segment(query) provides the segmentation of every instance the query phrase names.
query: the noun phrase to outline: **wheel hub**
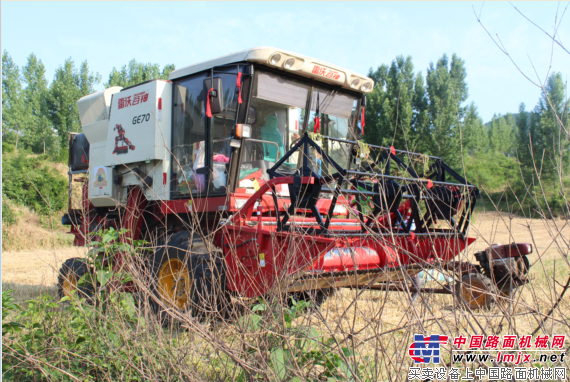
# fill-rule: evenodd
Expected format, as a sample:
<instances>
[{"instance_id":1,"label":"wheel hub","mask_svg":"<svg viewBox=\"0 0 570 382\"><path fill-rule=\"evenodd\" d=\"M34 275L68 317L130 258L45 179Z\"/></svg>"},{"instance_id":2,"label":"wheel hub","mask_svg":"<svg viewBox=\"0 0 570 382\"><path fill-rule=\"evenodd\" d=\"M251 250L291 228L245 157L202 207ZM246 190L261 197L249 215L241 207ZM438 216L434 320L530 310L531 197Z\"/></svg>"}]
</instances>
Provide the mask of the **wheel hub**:
<instances>
[{"instance_id":1,"label":"wheel hub","mask_svg":"<svg viewBox=\"0 0 570 382\"><path fill-rule=\"evenodd\" d=\"M64 296L72 296L72 291L77 291L77 280L76 276L72 273L68 273L64 279L62 284L62 288Z\"/></svg>"},{"instance_id":2,"label":"wheel hub","mask_svg":"<svg viewBox=\"0 0 570 382\"><path fill-rule=\"evenodd\" d=\"M168 259L163 264L160 270L158 279L159 293L163 302L183 310L187 309L189 305L190 299L191 286L192 282L188 269L183 262L178 259Z\"/></svg>"}]
</instances>

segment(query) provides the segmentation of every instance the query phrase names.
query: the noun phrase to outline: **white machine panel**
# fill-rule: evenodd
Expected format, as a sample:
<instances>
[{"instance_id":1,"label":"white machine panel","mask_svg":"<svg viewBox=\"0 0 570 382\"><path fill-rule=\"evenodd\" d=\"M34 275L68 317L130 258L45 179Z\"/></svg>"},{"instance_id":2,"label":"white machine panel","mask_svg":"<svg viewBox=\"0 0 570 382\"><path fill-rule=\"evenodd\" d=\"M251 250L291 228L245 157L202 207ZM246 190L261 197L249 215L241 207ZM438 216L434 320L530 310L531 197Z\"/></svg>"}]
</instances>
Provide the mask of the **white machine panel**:
<instances>
[{"instance_id":1,"label":"white machine panel","mask_svg":"<svg viewBox=\"0 0 570 382\"><path fill-rule=\"evenodd\" d=\"M89 185L88 194L89 198L95 207L114 206L116 202L113 197L113 185L112 181L113 177L113 169L102 165L103 160L105 157L105 150L106 144L103 142L90 145L90 166L88 174L89 178Z\"/></svg>"},{"instance_id":2,"label":"white machine panel","mask_svg":"<svg viewBox=\"0 0 570 382\"><path fill-rule=\"evenodd\" d=\"M171 111L172 85L169 81L155 80L122 91L113 95L107 139L105 166L111 166L156 160L165 160L169 153L171 130Z\"/></svg>"}]
</instances>

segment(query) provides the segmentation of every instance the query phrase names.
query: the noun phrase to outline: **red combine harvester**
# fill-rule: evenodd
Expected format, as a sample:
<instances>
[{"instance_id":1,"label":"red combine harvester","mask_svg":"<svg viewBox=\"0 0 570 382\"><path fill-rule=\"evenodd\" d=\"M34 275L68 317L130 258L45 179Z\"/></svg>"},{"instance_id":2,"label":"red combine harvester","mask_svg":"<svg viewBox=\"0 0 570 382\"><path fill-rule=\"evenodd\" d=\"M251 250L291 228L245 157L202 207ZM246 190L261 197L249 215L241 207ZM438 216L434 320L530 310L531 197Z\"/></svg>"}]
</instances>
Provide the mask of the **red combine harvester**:
<instances>
[{"instance_id":1,"label":"red combine harvester","mask_svg":"<svg viewBox=\"0 0 570 382\"><path fill-rule=\"evenodd\" d=\"M81 208L70 208L62 223L70 225L78 247L87 244L101 228L127 228L127 239L150 241L154 249L146 261L157 312L169 307L198 313L202 309L217 309L230 302L232 294L253 298L275 292L305 294L343 287L455 294L471 309L490 306L498 294L506 295L527 281L529 244L496 245L476 254L479 265L453 260L476 240L467 236L469 224L479 191L439 158L363 143L357 139L363 134L366 94L373 90L373 80L342 68L301 55L272 48L256 48L172 71L169 81L153 80L125 89L115 87L84 97L78 103L84 133L70 137L70 196L73 177L79 174L83 189ZM77 280L90 270L83 259L71 259L62 266L59 289L62 296L77 288ZM436 269L457 281L437 289L420 288L414 277L424 269ZM116 145L126 134L137 139L137 149L118 151ZM125 265L119 252L113 265L118 269ZM118 139L112 128L121 126ZM137 282L123 287L135 289Z\"/></svg>"}]
</instances>

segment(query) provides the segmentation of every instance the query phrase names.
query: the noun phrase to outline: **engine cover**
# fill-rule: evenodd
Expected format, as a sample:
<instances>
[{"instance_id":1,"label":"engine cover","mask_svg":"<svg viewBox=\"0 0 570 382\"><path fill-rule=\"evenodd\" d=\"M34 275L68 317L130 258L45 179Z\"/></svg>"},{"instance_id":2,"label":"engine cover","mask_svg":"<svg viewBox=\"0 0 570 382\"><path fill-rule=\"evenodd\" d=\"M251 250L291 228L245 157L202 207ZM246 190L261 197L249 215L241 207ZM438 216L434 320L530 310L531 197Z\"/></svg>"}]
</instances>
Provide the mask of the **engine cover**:
<instances>
[{"instance_id":1,"label":"engine cover","mask_svg":"<svg viewBox=\"0 0 570 382\"><path fill-rule=\"evenodd\" d=\"M169 81L153 80L139 85L124 89L113 95L107 137L105 153L105 166L112 166L154 160L164 160L169 152L171 132L171 111L172 85Z\"/></svg>"}]
</instances>

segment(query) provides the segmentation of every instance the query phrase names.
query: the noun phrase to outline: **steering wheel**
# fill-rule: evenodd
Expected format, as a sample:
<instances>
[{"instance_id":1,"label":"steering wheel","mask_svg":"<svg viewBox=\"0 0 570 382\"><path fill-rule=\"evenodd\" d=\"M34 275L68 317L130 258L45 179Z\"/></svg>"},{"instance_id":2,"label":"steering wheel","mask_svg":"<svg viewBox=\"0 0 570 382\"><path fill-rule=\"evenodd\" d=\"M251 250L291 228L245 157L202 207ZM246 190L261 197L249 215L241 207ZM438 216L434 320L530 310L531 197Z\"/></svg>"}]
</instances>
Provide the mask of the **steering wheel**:
<instances>
[{"instance_id":1,"label":"steering wheel","mask_svg":"<svg viewBox=\"0 0 570 382\"><path fill-rule=\"evenodd\" d=\"M289 150L293 148L293 146L303 137L300 137L294 140L290 143Z\"/></svg>"}]
</instances>

